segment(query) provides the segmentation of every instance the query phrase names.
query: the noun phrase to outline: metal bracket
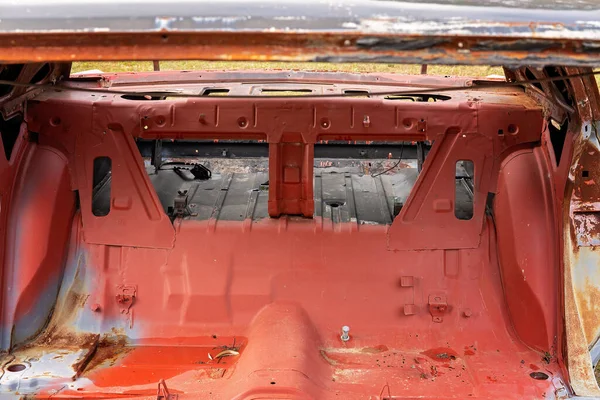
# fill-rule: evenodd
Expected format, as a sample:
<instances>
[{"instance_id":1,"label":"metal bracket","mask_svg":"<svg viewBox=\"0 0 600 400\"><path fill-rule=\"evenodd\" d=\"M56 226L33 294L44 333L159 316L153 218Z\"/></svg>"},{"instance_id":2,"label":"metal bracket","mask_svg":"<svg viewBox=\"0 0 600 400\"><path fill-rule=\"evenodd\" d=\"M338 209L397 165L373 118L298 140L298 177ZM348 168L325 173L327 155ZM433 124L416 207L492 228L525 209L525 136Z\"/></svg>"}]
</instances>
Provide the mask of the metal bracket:
<instances>
[{"instance_id":1,"label":"metal bracket","mask_svg":"<svg viewBox=\"0 0 600 400\"><path fill-rule=\"evenodd\" d=\"M194 216L198 214L192 212L188 203L188 189L181 189L183 190L178 190L178 194L176 196L173 201L173 208L169 207L168 213L174 218L181 217L190 216Z\"/></svg>"},{"instance_id":2,"label":"metal bracket","mask_svg":"<svg viewBox=\"0 0 600 400\"><path fill-rule=\"evenodd\" d=\"M447 300L445 295L441 294L430 294L428 303L429 307L429 310L433 318L433 322L438 323L442 323L444 314L447 312L448 308Z\"/></svg>"},{"instance_id":3,"label":"metal bracket","mask_svg":"<svg viewBox=\"0 0 600 400\"><path fill-rule=\"evenodd\" d=\"M178 398L178 394L170 394L165 381L161 379L158 384L157 396L157 400L177 400Z\"/></svg>"},{"instance_id":4,"label":"metal bracket","mask_svg":"<svg viewBox=\"0 0 600 400\"><path fill-rule=\"evenodd\" d=\"M134 302L136 295L137 290L137 286L133 285L120 285L116 287L118 292L116 296L116 300L119 306L121 314L128 314L130 309Z\"/></svg>"}]
</instances>

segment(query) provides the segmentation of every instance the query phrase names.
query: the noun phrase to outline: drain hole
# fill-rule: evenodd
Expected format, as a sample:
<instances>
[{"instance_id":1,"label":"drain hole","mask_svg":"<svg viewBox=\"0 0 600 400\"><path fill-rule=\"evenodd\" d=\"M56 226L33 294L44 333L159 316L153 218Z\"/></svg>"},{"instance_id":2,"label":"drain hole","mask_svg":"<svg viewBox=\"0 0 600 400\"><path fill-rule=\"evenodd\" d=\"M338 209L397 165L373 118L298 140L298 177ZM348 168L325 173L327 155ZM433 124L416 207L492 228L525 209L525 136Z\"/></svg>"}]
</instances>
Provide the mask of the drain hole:
<instances>
[{"instance_id":1,"label":"drain hole","mask_svg":"<svg viewBox=\"0 0 600 400\"><path fill-rule=\"evenodd\" d=\"M337 208L344 205L344 202L332 201L328 202L325 203L330 206L332 208Z\"/></svg>"},{"instance_id":2,"label":"drain hole","mask_svg":"<svg viewBox=\"0 0 600 400\"><path fill-rule=\"evenodd\" d=\"M275 381L271 381L270 383L271 385L275 385L277 383Z\"/></svg>"},{"instance_id":3,"label":"drain hole","mask_svg":"<svg viewBox=\"0 0 600 400\"><path fill-rule=\"evenodd\" d=\"M545 373L541 372L532 372L531 374L530 372L530 377L537 380L546 380L550 377Z\"/></svg>"},{"instance_id":4,"label":"drain hole","mask_svg":"<svg viewBox=\"0 0 600 400\"><path fill-rule=\"evenodd\" d=\"M12 364L8 366L7 369L10 372L18 372L22 371L26 369L26 366L23 364Z\"/></svg>"}]
</instances>

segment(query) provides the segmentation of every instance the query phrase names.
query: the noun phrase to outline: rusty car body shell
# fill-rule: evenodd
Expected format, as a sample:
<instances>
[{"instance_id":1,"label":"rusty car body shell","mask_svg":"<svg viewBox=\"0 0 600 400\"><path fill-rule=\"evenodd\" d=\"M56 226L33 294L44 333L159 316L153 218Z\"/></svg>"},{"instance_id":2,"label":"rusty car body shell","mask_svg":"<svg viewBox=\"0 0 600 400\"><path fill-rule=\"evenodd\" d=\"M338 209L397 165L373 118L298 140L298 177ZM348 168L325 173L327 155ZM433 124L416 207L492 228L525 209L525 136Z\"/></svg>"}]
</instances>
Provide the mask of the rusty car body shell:
<instances>
[{"instance_id":1,"label":"rusty car body shell","mask_svg":"<svg viewBox=\"0 0 600 400\"><path fill-rule=\"evenodd\" d=\"M26 1L0 5L0 159L1 395L43 398L285 399L538 398L555 399L600 397L594 369L600 358L600 239L599 94L592 68L600 63L600 8L595 1L448 1L260 2L124 1L54 2ZM165 60L169 59L315 61L502 65L507 79L291 71L171 71L70 75L71 62L79 60ZM213 168L207 178L189 177L190 163ZM245 158L234 153L252 145L265 157ZM336 145L352 157L342 160L331 155Z\"/></svg>"}]
</instances>

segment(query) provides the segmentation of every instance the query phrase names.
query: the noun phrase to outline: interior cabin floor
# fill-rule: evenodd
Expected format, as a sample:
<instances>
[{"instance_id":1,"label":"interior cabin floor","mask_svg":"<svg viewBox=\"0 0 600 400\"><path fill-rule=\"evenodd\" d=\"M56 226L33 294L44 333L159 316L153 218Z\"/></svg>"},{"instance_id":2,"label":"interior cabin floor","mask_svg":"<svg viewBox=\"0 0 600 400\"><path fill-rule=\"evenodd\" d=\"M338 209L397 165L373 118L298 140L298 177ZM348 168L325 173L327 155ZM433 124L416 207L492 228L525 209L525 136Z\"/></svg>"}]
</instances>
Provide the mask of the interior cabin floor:
<instances>
[{"instance_id":1,"label":"interior cabin floor","mask_svg":"<svg viewBox=\"0 0 600 400\"><path fill-rule=\"evenodd\" d=\"M0 380L0 390L9 393L37 393L39 397L66 398L155 398L169 394L181 399L453 399L476 398L529 399L552 398L562 386L558 365L548 356L526 347L514 333L506 307L498 265L493 217L486 217L479 248L458 250L388 251L387 233L394 214L394 205L404 202L418 173L411 162L393 174L374 176L344 171L315 170L315 219L295 217L267 218L266 193L261 190L267 179L265 172L215 173L212 180L192 182L189 201L193 215L175 219L176 239L172 250L86 244L79 215L73 222L70 248L57 305L48 326L35 340L3 357L6 372ZM175 179L173 171L167 168L149 176L165 208L170 206L178 189L190 183ZM468 191L461 182L458 196L468 202ZM342 326L350 326L349 341L341 340Z\"/></svg>"}]
</instances>

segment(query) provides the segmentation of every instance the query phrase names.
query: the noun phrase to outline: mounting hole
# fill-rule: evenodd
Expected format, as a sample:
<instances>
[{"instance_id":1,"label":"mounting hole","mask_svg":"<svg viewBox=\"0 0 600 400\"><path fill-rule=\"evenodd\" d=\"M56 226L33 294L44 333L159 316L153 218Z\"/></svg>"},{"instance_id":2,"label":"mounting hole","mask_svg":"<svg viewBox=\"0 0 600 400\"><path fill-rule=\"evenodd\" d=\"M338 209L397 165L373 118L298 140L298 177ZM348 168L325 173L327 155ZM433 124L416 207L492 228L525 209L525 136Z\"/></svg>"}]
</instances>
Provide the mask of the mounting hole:
<instances>
[{"instance_id":1,"label":"mounting hole","mask_svg":"<svg viewBox=\"0 0 600 400\"><path fill-rule=\"evenodd\" d=\"M242 128L246 128L248 126L248 122L246 118L244 117L239 117L237 121L239 127Z\"/></svg>"},{"instance_id":2,"label":"mounting hole","mask_svg":"<svg viewBox=\"0 0 600 400\"><path fill-rule=\"evenodd\" d=\"M500 136L504 135L504 133L503 129L499 129L498 131L498 135Z\"/></svg>"},{"instance_id":3,"label":"mounting hole","mask_svg":"<svg viewBox=\"0 0 600 400\"><path fill-rule=\"evenodd\" d=\"M518 133L519 129L517 125L513 124L509 124L507 129L509 134L511 134L513 135Z\"/></svg>"},{"instance_id":4,"label":"mounting hole","mask_svg":"<svg viewBox=\"0 0 600 400\"><path fill-rule=\"evenodd\" d=\"M586 178L589 177L589 171L587 170L583 170L582 173L582 177Z\"/></svg>"},{"instance_id":5,"label":"mounting hole","mask_svg":"<svg viewBox=\"0 0 600 400\"><path fill-rule=\"evenodd\" d=\"M325 118L323 118L322 120L321 118L320 124L321 128L326 129L328 129L330 127L331 123L329 119Z\"/></svg>"},{"instance_id":6,"label":"mounting hole","mask_svg":"<svg viewBox=\"0 0 600 400\"><path fill-rule=\"evenodd\" d=\"M535 372L530 373L530 377L537 380L547 380L549 377L546 373L537 371Z\"/></svg>"},{"instance_id":7,"label":"mounting hole","mask_svg":"<svg viewBox=\"0 0 600 400\"><path fill-rule=\"evenodd\" d=\"M12 372L20 372L26 369L27 367L26 365L22 364L12 364L7 367L7 371Z\"/></svg>"},{"instance_id":8,"label":"mounting hole","mask_svg":"<svg viewBox=\"0 0 600 400\"><path fill-rule=\"evenodd\" d=\"M166 34L162 34L161 37L162 40L164 41L168 41L168 35Z\"/></svg>"},{"instance_id":9,"label":"mounting hole","mask_svg":"<svg viewBox=\"0 0 600 400\"><path fill-rule=\"evenodd\" d=\"M166 120L164 116L157 116L155 119L155 121L156 125L161 127L165 125Z\"/></svg>"},{"instance_id":10,"label":"mounting hole","mask_svg":"<svg viewBox=\"0 0 600 400\"><path fill-rule=\"evenodd\" d=\"M407 118L402 121L404 122L402 122L405 129L411 129L413 126L413 121L411 119Z\"/></svg>"},{"instance_id":11,"label":"mounting hole","mask_svg":"<svg viewBox=\"0 0 600 400\"><path fill-rule=\"evenodd\" d=\"M60 125L61 124L61 120L60 117L56 116L52 117L51 117L49 121L50 125L55 127Z\"/></svg>"},{"instance_id":12,"label":"mounting hole","mask_svg":"<svg viewBox=\"0 0 600 400\"><path fill-rule=\"evenodd\" d=\"M213 339L217 339L217 335L215 334L213 334L212 337Z\"/></svg>"},{"instance_id":13,"label":"mounting hole","mask_svg":"<svg viewBox=\"0 0 600 400\"><path fill-rule=\"evenodd\" d=\"M275 381L271 381L270 383L271 385L275 385L277 383Z\"/></svg>"}]
</instances>

